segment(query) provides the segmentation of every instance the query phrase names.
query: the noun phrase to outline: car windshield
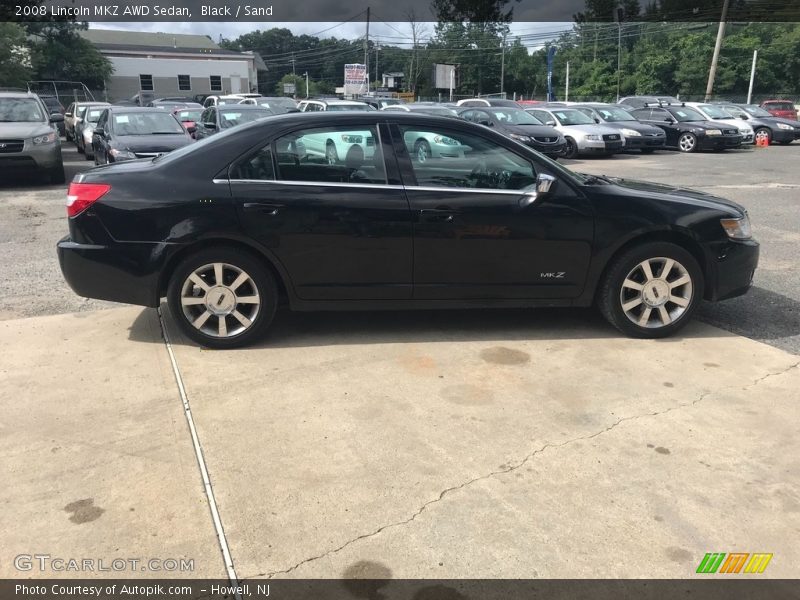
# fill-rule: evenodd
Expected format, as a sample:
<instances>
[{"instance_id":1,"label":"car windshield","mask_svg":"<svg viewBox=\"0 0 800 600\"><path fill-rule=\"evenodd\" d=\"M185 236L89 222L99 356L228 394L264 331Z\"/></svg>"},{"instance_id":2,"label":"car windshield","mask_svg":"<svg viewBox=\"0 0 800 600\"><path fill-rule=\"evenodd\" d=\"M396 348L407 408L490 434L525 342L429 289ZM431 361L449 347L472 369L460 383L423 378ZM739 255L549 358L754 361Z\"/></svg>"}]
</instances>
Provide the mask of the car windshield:
<instances>
[{"instance_id":1,"label":"car windshield","mask_svg":"<svg viewBox=\"0 0 800 600\"><path fill-rule=\"evenodd\" d=\"M272 111L266 109L248 110L238 110L232 109L230 110L220 110L219 117L222 129L227 129L245 123L273 115Z\"/></svg>"},{"instance_id":2,"label":"car windshield","mask_svg":"<svg viewBox=\"0 0 800 600\"><path fill-rule=\"evenodd\" d=\"M731 114L721 107L712 105L701 105L700 107L705 114L712 119L731 119Z\"/></svg>"},{"instance_id":3,"label":"car windshield","mask_svg":"<svg viewBox=\"0 0 800 600\"><path fill-rule=\"evenodd\" d=\"M124 136L132 135L135 136L142 135L165 134L185 134L184 129L171 114L160 111L153 110L152 112L137 112L131 113L113 114L113 121L114 131L117 135Z\"/></svg>"},{"instance_id":4,"label":"car windshield","mask_svg":"<svg viewBox=\"0 0 800 600\"><path fill-rule=\"evenodd\" d=\"M196 110L180 110L175 113L175 116L181 121L191 121L195 122L199 121L200 117L202 113L202 109L198 109Z\"/></svg>"},{"instance_id":5,"label":"car windshield","mask_svg":"<svg viewBox=\"0 0 800 600\"><path fill-rule=\"evenodd\" d=\"M32 98L0 98L0 122L40 122L46 120L39 102Z\"/></svg>"},{"instance_id":6,"label":"car windshield","mask_svg":"<svg viewBox=\"0 0 800 600\"><path fill-rule=\"evenodd\" d=\"M87 110L85 121L92 123L96 123L99 119L104 110L103 108L95 109L91 109L91 108Z\"/></svg>"},{"instance_id":7,"label":"car windshield","mask_svg":"<svg viewBox=\"0 0 800 600\"><path fill-rule=\"evenodd\" d=\"M364 104L343 105L328 105L326 111L364 111L375 110L368 105Z\"/></svg>"},{"instance_id":8,"label":"car windshield","mask_svg":"<svg viewBox=\"0 0 800 600\"><path fill-rule=\"evenodd\" d=\"M595 124L591 118L577 110L571 109L566 109L564 110L552 110L551 112L558 120L561 124L565 126L587 124Z\"/></svg>"},{"instance_id":9,"label":"car windshield","mask_svg":"<svg viewBox=\"0 0 800 600\"><path fill-rule=\"evenodd\" d=\"M543 123L537 119L537 118L521 109L509 108L494 108L486 110L499 122L504 124L523 125L529 124L532 125L542 125Z\"/></svg>"},{"instance_id":10,"label":"car windshield","mask_svg":"<svg viewBox=\"0 0 800 600\"><path fill-rule=\"evenodd\" d=\"M738 118L742 118L742 117L746 118L750 115L743 109L740 107L727 105L723 107L726 112L730 113L733 117Z\"/></svg>"},{"instance_id":11,"label":"car windshield","mask_svg":"<svg viewBox=\"0 0 800 600\"><path fill-rule=\"evenodd\" d=\"M748 105L741 108L751 115L755 117L772 117L773 115L760 107L753 105Z\"/></svg>"},{"instance_id":12,"label":"car windshield","mask_svg":"<svg viewBox=\"0 0 800 600\"><path fill-rule=\"evenodd\" d=\"M669 111L679 122L696 121L703 121L707 119L700 112L688 107L682 107L680 108L673 108Z\"/></svg>"},{"instance_id":13,"label":"car windshield","mask_svg":"<svg viewBox=\"0 0 800 600\"><path fill-rule=\"evenodd\" d=\"M607 122L612 122L635 121L636 119L627 111L623 109L615 107L599 107L594 109L599 113L603 120Z\"/></svg>"}]
</instances>

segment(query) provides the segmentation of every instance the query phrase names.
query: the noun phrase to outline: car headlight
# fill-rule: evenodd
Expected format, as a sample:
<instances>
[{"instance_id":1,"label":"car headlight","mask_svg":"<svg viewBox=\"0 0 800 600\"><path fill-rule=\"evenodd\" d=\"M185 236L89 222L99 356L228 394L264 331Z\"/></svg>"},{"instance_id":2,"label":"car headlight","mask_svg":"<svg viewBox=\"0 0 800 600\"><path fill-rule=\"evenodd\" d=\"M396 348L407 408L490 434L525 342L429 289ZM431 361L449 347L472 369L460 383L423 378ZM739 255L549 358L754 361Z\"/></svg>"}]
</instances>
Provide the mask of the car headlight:
<instances>
[{"instance_id":1,"label":"car headlight","mask_svg":"<svg viewBox=\"0 0 800 600\"><path fill-rule=\"evenodd\" d=\"M795 129L791 126L787 124L782 123L778 123L776 124L779 129L786 130L792 130Z\"/></svg>"},{"instance_id":2,"label":"car headlight","mask_svg":"<svg viewBox=\"0 0 800 600\"><path fill-rule=\"evenodd\" d=\"M708 129L710 130L706 130L706 134L710 136L717 136L722 135L722 131L718 129Z\"/></svg>"},{"instance_id":3,"label":"car headlight","mask_svg":"<svg viewBox=\"0 0 800 600\"><path fill-rule=\"evenodd\" d=\"M753 135L753 130L749 128L744 128L739 130L739 132L742 136L746 136Z\"/></svg>"},{"instance_id":4,"label":"car headlight","mask_svg":"<svg viewBox=\"0 0 800 600\"><path fill-rule=\"evenodd\" d=\"M531 141L531 137L524 135L520 135L512 133L508 136L514 139L522 142L526 142L526 143Z\"/></svg>"},{"instance_id":5,"label":"car headlight","mask_svg":"<svg viewBox=\"0 0 800 600\"><path fill-rule=\"evenodd\" d=\"M591 134L589 134L585 136L586 141L587 140L594 141L599 141L602 139L601 135Z\"/></svg>"},{"instance_id":6,"label":"car headlight","mask_svg":"<svg viewBox=\"0 0 800 600\"><path fill-rule=\"evenodd\" d=\"M343 142L353 144L363 144L363 139L361 135L345 134L341 134L341 138Z\"/></svg>"},{"instance_id":7,"label":"car headlight","mask_svg":"<svg viewBox=\"0 0 800 600\"><path fill-rule=\"evenodd\" d=\"M624 128L621 130L623 135L627 137L640 137L641 133L632 129Z\"/></svg>"},{"instance_id":8,"label":"car headlight","mask_svg":"<svg viewBox=\"0 0 800 600\"><path fill-rule=\"evenodd\" d=\"M57 135L55 131L53 131L46 134L39 136L33 137L31 141L35 145L39 145L43 144L54 143L57 139Z\"/></svg>"},{"instance_id":9,"label":"car headlight","mask_svg":"<svg viewBox=\"0 0 800 600\"><path fill-rule=\"evenodd\" d=\"M82 132L83 138L86 144L91 144L92 142L93 134L93 130L85 130Z\"/></svg>"},{"instance_id":10,"label":"car headlight","mask_svg":"<svg viewBox=\"0 0 800 600\"><path fill-rule=\"evenodd\" d=\"M122 149L118 149L114 148L108 152L116 159L135 159L136 157L134 153L128 150Z\"/></svg>"},{"instance_id":11,"label":"car headlight","mask_svg":"<svg viewBox=\"0 0 800 600\"><path fill-rule=\"evenodd\" d=\"M434 136L433 141L438 144L449 145L455 146L456 145L460 145L459 141L445 136L441 136L437 135L438 136Z\"/></svg>"},{"instance_id":12,"label":"car headlight","mask_svg":"<svg viewBox=\"0 0 800 600\"><path fill-rule=\"evenodd\" d=\"M721 219L720 221L728 237L734 240L746 240L752 238L751 226L749 216L747 215L740 218L729 218Z\"/></svg>"}]
</instances>

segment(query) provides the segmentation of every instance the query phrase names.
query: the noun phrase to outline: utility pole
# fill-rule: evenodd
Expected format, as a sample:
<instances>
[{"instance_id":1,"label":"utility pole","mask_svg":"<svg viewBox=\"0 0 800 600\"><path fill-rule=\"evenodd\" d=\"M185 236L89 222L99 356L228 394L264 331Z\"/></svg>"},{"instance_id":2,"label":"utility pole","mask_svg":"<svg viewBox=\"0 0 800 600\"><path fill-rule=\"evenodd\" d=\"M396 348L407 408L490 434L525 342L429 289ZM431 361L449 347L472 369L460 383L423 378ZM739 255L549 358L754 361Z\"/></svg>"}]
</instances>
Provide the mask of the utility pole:
<instances>
[{"instance_id":1,"label":"utility pole","mask_svg":"<svg viewBox=\"0 0 800 600\"><path fill-rule=\"evenodd\" d=\"M620 95L621 69L621 36L622 22L625 16L623 7L618 7L616 10L616 14L618 26L618 45L617 68L617 88L616 99L619 103Z\"/></svg>"},{"instance_id":2,"label":"utility pole","mask_svg":"<svg viewBox=\"0 0 800 600\"><path fill-rule=\"evenodd\" d=\"M375 49L375 72L376 90L377 93L378 82L379 68L378 69L379 63L378 53L380 49L379 43L376 42Z\"/></svg>"},{"instance_id":3,"label":"utility pole","mask_svg":"<svg viewBox=\"0 0 800 600\"><path fill-rule=\"evenodd\" d=\"M369 68L368 59L369 37L370 13L370 7L367 7L366 12L366 27L364 47L364 61L365 71L366 87L368 93L369 91Z\"/></svg>"},{"instance_id":4,"label":"utility pole","mask_svg":"<svg viewBox=\"0 0 800 600\"><path fill-rule=\"evenodd\" d=\"M292 54L292 59L291 57L292 66L292 70L293 76L296 76L295 67L295 56L293 52Z\"/></svg>"},{"instance_id":5,"label":"utility pole","mask_svg":"<svg viewBox=\"0 0 800 600\"><path fill-rule=\"evenodd\" d=\"M569 94L570 72L570 65L569 61L567 61L566 66L566 75L565 98L565 102L569 102Z\"/></svg>"},{"instance_id":6,"label":"utility pole","mask_svg":"<svg viewBox=\"0 0 800 600\"><path fill-rule=\"evenodd\" d=\"M500 86L500 91L501 95L504 94L504 85L505 63L506 37L506 32L504 30L502 44L501 63Z\"/></svg>"},{"instance_id":7,"label":"utility pole","mask_svg":"<svg viewBox=\"0 0 800 600\"><path fill-rule=\"evenodd\" d=\"M747 104L750 104L751 102L752 93L754 84L754 80L758 50L754 50L750 78L747 99Z\"/></svg>"},{"instance_id":8,"label":"utility pole","mask_svg":"<svg viewBox=\"0 0 800 600\"><path fill-rule=\"evenodd\" d=\"M304 75L306 82L306 94L305 96L307 100L309 96L309 79L308 72L306 72L302 75Z\"/></svg>"},{"instance_id":9,"label":"utility pole","mask_svg":"<svg viewBox=\"0 0 800 600\"><path fill-rule=\"evenodd\" d=\"M719 55L724 35L726 18L729 4L729 0L724 0L714 51L710 68L708 81L704 101L707 102L710 100L712 94L715 78Z\"/></svg>"}]
</instances>

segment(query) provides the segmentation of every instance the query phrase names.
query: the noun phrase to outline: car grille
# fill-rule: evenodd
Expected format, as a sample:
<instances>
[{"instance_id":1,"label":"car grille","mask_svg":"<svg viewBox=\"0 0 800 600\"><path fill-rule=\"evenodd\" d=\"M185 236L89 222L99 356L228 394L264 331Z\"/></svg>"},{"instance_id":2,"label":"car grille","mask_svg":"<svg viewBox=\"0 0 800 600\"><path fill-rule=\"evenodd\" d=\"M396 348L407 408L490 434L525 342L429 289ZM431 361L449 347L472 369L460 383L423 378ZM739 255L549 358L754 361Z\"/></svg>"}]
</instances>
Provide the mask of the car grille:
<instances>
[{"instance_id":1,"label":"car grille","mask_svg":"<svg viewBox=\"0 0 800 600\"><path fill-rule=\"evenodd\" d=\"M604 141L615 141L620 140L620 135L616 134L607 134L602 136Z\"/></svg>"},{"instance_id":2,"label":"car grille","mask_svg":"<svg viewBox=\"0 0 800 600\"><path fill-rule=\"evenodd\" d=\"M24 140L18 139L7 139L3 140L0 140L0 153L11 153L22 152L24 145Z\"/></svg>"},{"instance_id":3,"label":"car grille","mask_svg":"<svg viewBox=\"0 0 800 600\"><path fill-rule=\"evenodd\" d=\"M724 134L729 135L734 135L739 133L738 130L734 129L724 129L723 132Z\"/></svg>"},{"instance_id":4,"label":"car grille","mask_svg":"<svg viewBox=\"0 0 800 600\"><path fill-rule=\"evenodd\" d=\"M651 133L645 134L646 136L651 137L664 137L666 133L662 132L658 132L656 133Z\"/></svg>"},{"instance_id":5,"label":"car grille","mask_svg":"<svg viewBox=\"0 0 800 600\"><path fill-rule=\"evenodd\" d=\"M533 137L533 140L540 143L553 143L557 142L558 138L559 137Z\"/></svg>"}]
</instances>

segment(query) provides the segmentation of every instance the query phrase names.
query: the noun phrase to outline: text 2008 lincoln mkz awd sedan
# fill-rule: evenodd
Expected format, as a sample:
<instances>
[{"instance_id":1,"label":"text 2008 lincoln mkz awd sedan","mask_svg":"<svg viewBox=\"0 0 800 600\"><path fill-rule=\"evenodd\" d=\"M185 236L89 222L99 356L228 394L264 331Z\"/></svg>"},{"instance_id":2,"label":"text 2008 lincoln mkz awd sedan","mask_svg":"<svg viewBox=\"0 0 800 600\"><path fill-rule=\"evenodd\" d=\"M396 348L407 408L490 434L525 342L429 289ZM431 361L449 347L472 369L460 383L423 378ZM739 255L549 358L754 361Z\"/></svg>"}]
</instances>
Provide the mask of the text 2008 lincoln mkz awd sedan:
<instances>
[{"instance_id":1,"label":"text 2008 lincoln mkz awd sedan","mask_svg":"<svg viewBox=\"0 0 800 600\"><path fill-rule=\"evenodd\" d=\"M360 112L282 115L239 127L160 157L101 167L76 176L68 191L69 236L57 243L62 272L73 290L82 296L155 307L165 295L172 314L188 337L208 347L228 348L252 342L268 328L281 295L293 311L470 307L588 306L596 303L609 322L633 337L664 337L684 326L702 299L721 300L747 292L760 254L745 210L736 203L699 192L664 185L577 174L486 127L432 115ZM435 139L464 151L419 162L404 140L409 131ZM305 140L344 141L349 150L335 161L307 151Z\"/></svg>"}]
</instances>

